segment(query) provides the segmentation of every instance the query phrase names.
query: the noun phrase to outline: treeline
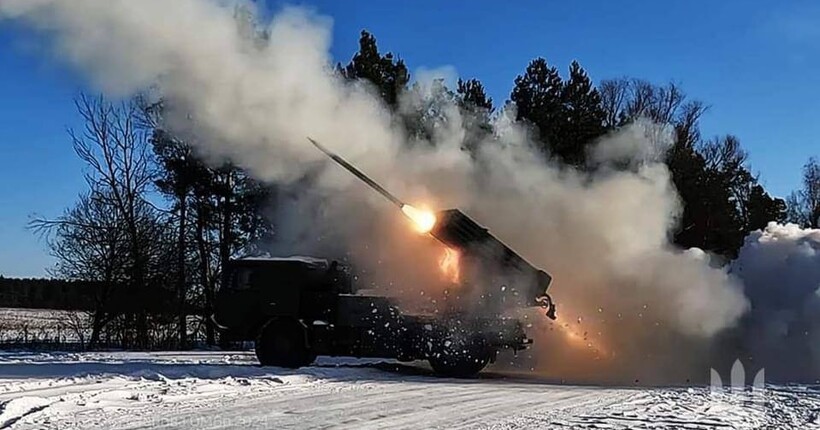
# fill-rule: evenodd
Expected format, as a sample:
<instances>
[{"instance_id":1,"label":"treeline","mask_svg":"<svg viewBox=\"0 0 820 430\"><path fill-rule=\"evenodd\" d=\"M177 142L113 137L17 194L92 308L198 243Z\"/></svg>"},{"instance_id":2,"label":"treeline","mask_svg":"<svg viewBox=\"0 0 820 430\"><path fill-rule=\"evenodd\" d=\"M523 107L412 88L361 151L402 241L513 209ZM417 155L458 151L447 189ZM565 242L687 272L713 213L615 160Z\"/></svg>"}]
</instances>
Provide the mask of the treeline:
<instances>
[{"instance_id":1,"label":"treeline","mask_svg":"<svg viewBox=\"0 0 820 430\"><path fill-rule=\"evenodd\" d=\"M93 283L86 281L70 281L59 279L26 279L6 278L0 275L0 301L3 307L14 308L43 308L59 310L74 310L83 309L94 288Z\"/></svg>"},{"instance_id":2,"label":"treeline","mask_svg":"<svg viewBox=\"0 0 820 430\"><path fill-rule=\"evenodd\" d=\"M86 165L87 191L60 218L34 220L32 228L45 234L57 263L52 275L65 279L96 282L93 310L88 313L89 346L95 346L102 338L115 340L124 347L188 346L196 340L215 345L219 340L210 316L218 287L227 281L223 269L231 256L257 252L261 244L269 243L275 228L267 214L275 213L276 186L261 184L229 162L217 164L200 159L188 143L163 128L163 102L150 104L140 99L114 105L101 98L81 97L75 103L86 127L69 135L76 151ZM537 58L516 78L508 103L515 103L516 119L532 129L545 159L588 170L587 156L589 145L604 134L644 117L672 128L677 139L665 157L685 210L673 240L682 247L698 247L732 259L748 232L764 227L767 222L791 220L816 227L820 216L820 167L811 159L805 169L805 186L789 198L789 204L768 194L747 163L747 155L736 136L702 137L697 123L706 110L704 103L691 99L675 84L659 85L636 79L603 80L596 86L578 62L572 62L565 77L543 58ZM338 64L337 71L344 79L367 82L406 127L412 145L434 136L443 103L456 103L470 127L464 142L465 151L485 140L497 108L478 79L459 80L455 89L436 81L430 98L402 97L419 89L410 83L408 68L398 56L379 52L374 36L363 30L358 51L347 65ZM119 300L116 285L126 286L132 306L126 309L110 306ZM156 300L163 300L173 312L154 312Z\"/></svg>"},{"instance_id":3,"label":"treeline","mask_svg":"<svg viewBox=\"0 0 820 430\"><path fill-rule=\"evenodd\" d=\"M71 311L89 311L94 310L95 293L105 285L93 281L38 278L6 278L0 275L0 302L4 308L37 309L45 309ZM136 292L125 285L106 285L112 288L112 296L117 299L108 301L108 311L121 313L137 311L138 301L132 300ZM166 289L158 289L151 292L154 300L146 303L149 311L158 313L173 311L168 305L174 301ZM189 306L189 312L198 310Z\"/></svg>"}]
</instances>

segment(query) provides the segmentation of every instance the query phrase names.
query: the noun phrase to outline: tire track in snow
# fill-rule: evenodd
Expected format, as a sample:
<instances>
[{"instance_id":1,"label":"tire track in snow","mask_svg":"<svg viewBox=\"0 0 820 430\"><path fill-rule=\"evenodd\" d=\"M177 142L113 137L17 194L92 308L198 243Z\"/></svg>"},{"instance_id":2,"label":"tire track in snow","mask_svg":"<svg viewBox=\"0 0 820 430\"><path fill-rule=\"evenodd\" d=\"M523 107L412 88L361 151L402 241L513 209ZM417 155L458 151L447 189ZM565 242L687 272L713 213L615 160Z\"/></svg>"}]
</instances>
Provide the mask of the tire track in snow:
<instances>
[{"instance_id":1,"label":"tire track in snow","mask_svg":"<svg viewBox=\"0 0 820 430\"><path fill-rule=\"evenodd\" d=\"M8 429L17 422L26 417L41 411L49 406L51 402L41 398L33 397L25 397L11 400L3 404L2 410L0 413L0 429Z\"/></svg>"},{"instance_id":2,"label":"tire track in snow","mask_svg":"<svg viewBox=\"0 0 820 430\"><path fill-rule=\"evenodd\" d=\"M502 423L522 413L533 410L580 408L583 404L592 407L621 400L632 393L628 390L543 386L531 384L463 381L441 382L434 378L406 381L369 382L353 390L336 390L333 382L287 397L278 396L268 397L263 393L257 393L251 398L243 397L241 401L221 402L212 412L213 423L197 414L209 407L201 405L200 411L176 410L164 417L170 428L183 428L196 421L202 429L230 428L244 418L256 416L259 428L327 428L331 427L364 429L373 428L473 428ZM157 423L132 423L127 428L149 428Z\"/></svg>"}]
</instances>

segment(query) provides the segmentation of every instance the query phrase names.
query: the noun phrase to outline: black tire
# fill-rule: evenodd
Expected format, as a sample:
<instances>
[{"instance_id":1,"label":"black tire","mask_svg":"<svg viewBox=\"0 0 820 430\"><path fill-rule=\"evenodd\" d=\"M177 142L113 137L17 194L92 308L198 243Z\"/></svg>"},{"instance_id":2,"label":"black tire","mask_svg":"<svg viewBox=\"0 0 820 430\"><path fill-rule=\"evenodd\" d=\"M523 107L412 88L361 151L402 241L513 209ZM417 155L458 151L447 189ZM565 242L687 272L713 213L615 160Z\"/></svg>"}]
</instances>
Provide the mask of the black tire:
<instances>
[{"instance_id":1,"label":"black tire","mask_svg":"<svg viewBox=\"0 0 820 430\"><path fill-rule=\"evenodd\" d=\"M429 357L428 360L432 368L437 375L448 377L463 378L468 378L476 376L479 372L485 368L492 358L492 351L485 347L482 342L473 340L462 342L451 340L447 340L438 351Z\"/></svg>"},{"instance_id":2,"label":"black tire","mask_svg":"<svg viewBox=\"0 0 820 430\"><path fill-rule=\"evenodd\" d=\"M297 368L309 365L315 360L316 356L310 350L308 342L307 330L301 322L291 319L274 319L265 324L262 328L255 342L255 352L261 366L275 366L289 368Z\"/></svg>"}]
</instances>

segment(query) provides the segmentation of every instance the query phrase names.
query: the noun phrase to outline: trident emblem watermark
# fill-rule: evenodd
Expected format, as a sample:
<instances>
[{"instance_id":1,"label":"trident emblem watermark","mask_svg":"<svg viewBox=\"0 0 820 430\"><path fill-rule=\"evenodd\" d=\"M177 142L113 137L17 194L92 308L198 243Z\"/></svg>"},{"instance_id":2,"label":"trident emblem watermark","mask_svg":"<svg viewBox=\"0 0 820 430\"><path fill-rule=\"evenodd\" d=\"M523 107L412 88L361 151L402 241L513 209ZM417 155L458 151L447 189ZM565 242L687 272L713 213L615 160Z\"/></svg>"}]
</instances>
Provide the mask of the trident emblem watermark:
<instances>
[{"instance_id":1,"label":"trident emblem watermark","mask_svg":"<svg viewBox=\"0 0 820 430\"><path fill-rule=\"evenodd\" d=\"M742 396L744 401L749 402L760 401L765 398L763 395L765 391L765 369L760 369L755 375L750 386L748 383L744 366L738 358L733 364L730 372L730 376L728 384L724 384L719 372L712 368L711 373L710 391L712 395L723 394L730 394L734 396Z\"/></svg>"}]
</instances>

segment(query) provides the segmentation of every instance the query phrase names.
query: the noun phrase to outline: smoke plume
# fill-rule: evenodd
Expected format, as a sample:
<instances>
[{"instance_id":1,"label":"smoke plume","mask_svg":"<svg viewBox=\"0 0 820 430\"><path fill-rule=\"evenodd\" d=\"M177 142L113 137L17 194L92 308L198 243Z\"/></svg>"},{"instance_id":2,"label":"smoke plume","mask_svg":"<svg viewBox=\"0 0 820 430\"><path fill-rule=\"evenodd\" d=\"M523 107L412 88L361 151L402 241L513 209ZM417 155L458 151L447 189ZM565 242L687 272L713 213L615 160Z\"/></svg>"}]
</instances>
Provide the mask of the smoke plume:
<instances>
[{"instance_id":1,"label":"smoke plume","mask_svg":"<svg viewBox=\"0 0 820 430\"><path fill-rule=\"evenodd\" d=\"M816 381L820 372L820 229L802 229L793 224L781 225L771 222L764 230L754 232L747 237L737 260L731 264L731 272L742 280L753 309L743 319L740 328L726 338L741 346L745 355L753 360L758 367L765 367L767 378L772 381Z\"/></svg>"},{"instance_id":2,"label":"smoke plume","mask_svg":"<svg viewBox=\"0 0 820 430\"><path fill-rule=\"evenodd\" d=\"M708 353L717 334L736 325L750 306L741 284L723 269L712 267L703 252L678 250L668 242L682 209L661 157L672 138L662 127L640 122L601 139L589 156L597 166L591 174L547 163L509 109L494 118L495 132L469 152L462 148L466 136L476 135L456 105L444 103L439 112L443 119L427 143L408 138L400 123L365 84L344 82L334 72L329 54L331 20L302 9L285 8L259 30L234 2L185 0L2 0L0 17L24 21L47 36L55 56L84 73L97 89L121 98L148 91L164 99L169 109L166 127L194 143L202 155L216 161L228 158L262 180L281 185L285 190L277 229L281 232L277 245L286 253L348 253L369 286L398 294L406 302L423 302L435 270L418 269L436 266L441 247L411 230L397 211L324 158L305 138L309 135L339 153L408 202L437 209L460 207L531 262L553 274L552 294L559 305L559 320L553 324L534 311L525 315L537 344L526 365L557 378L602 380L679 380L708 376ZM430 94L415 92L405 96L401 106L407 106ZM766 257L749 250L741 254L741 261ZM752 242L775 234L773 228Z\"/></svg>"}]
</instances>

